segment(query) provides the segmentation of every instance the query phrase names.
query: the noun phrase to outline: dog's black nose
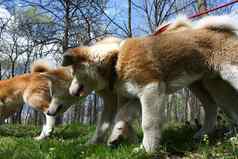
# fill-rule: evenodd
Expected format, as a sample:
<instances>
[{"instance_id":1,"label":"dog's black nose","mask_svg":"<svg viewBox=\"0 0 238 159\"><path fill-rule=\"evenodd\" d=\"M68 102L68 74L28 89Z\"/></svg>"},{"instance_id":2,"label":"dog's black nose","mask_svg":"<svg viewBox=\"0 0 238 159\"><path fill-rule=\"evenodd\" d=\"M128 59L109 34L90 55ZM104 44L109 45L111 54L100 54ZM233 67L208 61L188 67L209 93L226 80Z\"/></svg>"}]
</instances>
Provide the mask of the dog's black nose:
<instances>
[{"instance_id":1,"label":"dog's black nose","mask_svg":"<svg viewBox=\"0 0 238 159\"><path fill-rule=\"evenodd\" d=\"M118 147L123 140L123 136L121 135L119 135L118 138L117 138L114 140L110 141L108 145L109 145L109 147L113 149Z\"/></svg>"}]
</instances>

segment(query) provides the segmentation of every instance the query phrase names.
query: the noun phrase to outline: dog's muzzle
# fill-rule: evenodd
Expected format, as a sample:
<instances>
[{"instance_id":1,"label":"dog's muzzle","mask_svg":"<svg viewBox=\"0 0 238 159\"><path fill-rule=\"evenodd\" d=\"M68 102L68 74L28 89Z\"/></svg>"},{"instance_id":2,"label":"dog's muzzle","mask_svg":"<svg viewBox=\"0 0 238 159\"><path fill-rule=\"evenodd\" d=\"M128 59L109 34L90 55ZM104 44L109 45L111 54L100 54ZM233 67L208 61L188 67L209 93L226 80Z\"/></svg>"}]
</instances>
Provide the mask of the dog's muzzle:
<instances>
[{"instance_id":1,"label":"dog's muzzle","mask_svg":"<svg viewBox=\"0 0 238 159\"><path fill-rule=\"evenodd\" d=\"M117 138L108 142L108 146L113 149L118 147L124 140L123 136L121 135L120 134Z\"/></svg>"},{"instance_id":2,"label":"dog's muzzle","mask_svg":"<svg viewBox=\"0 0 238 159\"><path fill-rule=\"evenodd\" d=\"M84 96L85 94L84 87L85 86L81 84L77 90L78 91L74 91L70 94L72 95L75 96Z\"/></svg>"}]
</instances>

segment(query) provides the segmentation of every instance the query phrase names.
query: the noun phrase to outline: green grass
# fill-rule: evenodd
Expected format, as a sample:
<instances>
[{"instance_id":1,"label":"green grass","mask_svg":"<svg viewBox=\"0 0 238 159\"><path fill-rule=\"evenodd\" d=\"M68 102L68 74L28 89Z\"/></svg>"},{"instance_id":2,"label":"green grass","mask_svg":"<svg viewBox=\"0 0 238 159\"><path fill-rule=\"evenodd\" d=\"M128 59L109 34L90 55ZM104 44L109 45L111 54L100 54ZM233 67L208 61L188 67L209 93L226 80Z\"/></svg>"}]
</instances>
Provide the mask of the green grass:
<instances>
[{"instance_id":1,"label":"green grass","mask_svg":"<svg viewBox=\"0 0 238 159\"><path fill-rule=\"evenodd\" d=\"M191 138L195 130L180 124L171 124L164 129L163 134L160 151L158 155L148 155L143 152L133 152L133 149L140 145L127 145L125 144L116 149L111 149L102 145L86 145L87 140L91 137L94 132L94 127L77 124L70 124L72 125L58 126L56 129L54 134L50 139L42 141L37 141L33 140L33 137L40 133L40 127L25 125L27 126L19 125L4 125L0 126L0 159L140 159L159 158L165 158L169 156L177 156L194 159L195 158L208 159L212 158L217 159L217 158L226 159L238 159L238 136L236 137L225 139L221 139L211 142L206 137L204 141L195 144Z\"/></svg>"}]
</instances>

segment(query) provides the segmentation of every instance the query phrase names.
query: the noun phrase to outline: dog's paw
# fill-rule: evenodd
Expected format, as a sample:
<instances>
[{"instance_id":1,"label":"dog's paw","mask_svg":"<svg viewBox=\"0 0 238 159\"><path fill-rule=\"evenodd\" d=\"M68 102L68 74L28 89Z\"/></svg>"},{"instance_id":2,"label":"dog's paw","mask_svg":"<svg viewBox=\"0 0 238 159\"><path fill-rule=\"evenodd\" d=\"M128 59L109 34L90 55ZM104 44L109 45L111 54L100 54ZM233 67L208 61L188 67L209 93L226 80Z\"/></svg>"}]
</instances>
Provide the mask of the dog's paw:
<instances>
[{"instance_id":1,"label":"dog's paw","mask_svg":"<svg viewBox=\"0 0 238 159\"><path fill-rule=\"evenodd\" d=\"M36 136L38 137L34 137L34 141L35 140L39 141L44 139L44 137L40 136Z\"/></svg>"},{"instance_id":2,"label":"dog's paw","mask_svg":"<svg viewBox=\"0 0 238 159\"><path fill-rule=\"evenodd\" d=\"M145 152L145 149L143 145L142 144L138 147L136 147L132 150L132 154L133 153Z\"/></svg>"}]
</instances>

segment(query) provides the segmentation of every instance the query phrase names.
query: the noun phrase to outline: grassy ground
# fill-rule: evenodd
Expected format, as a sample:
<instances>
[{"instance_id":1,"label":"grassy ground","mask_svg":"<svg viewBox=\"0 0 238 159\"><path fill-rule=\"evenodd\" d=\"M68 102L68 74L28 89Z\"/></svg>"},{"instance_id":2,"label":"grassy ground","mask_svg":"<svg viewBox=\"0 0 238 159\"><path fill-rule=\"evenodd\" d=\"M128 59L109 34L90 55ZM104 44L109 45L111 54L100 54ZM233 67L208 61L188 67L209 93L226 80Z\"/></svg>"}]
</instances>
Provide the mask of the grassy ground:
<instances>
[{"instance_id":1,"label":"grassy ground","mask_svg":"<svg viewBox=\"0 0 238 159\"><path fill-rule=\"evenodd\" d=\"M159 154L150 156L142 152L133 153L133 149L140 145L122 145L116 149L111 149L105 146L99 145L100 146L91 145L89 146L85 145L86 141L91 137L94 131L94 128L89 126L84 126L77 124L72 124L70 125L57 127L55 133L50 139L42 141L35 141L31 138L40 133L40 128L34 126L10 125L4 125L0 126L0 159L133 159L166 158L174 158L208 159L212 158L217 159L217 158L228 159L238 159L238 136L226 139L220 138L213 141L205 137L203 141L195 144L191 138L194 132L192 128L179 124L174 124L167 127L163 132L162 146ZM139 136L143 136L140 133Z\"/></svg>"}]
</instances>

